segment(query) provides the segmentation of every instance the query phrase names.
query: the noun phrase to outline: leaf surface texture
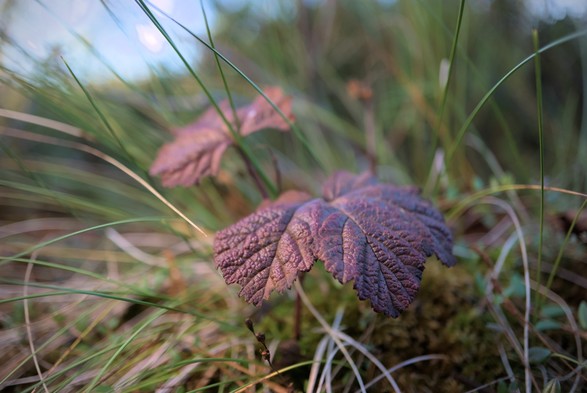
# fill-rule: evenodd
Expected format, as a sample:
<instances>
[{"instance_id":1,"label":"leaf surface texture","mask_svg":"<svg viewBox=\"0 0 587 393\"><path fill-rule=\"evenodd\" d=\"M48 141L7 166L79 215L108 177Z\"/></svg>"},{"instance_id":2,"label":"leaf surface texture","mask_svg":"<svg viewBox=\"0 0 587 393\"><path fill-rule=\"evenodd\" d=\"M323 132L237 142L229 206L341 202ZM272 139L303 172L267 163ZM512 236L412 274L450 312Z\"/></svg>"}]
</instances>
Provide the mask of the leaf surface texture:
<instances>
[{"instance_id":1,"label":"leaf surface texture","mask_svg":"<svg viewBox=\"0 0 587 393\"><path fill-rule=\"evenodd\" d=\"M242 286L240 294L246 301L258 305L275 290L281 292L290 287L300 272L309 271L317 260L323 261L326 269L342 284L353 281L360 300L370 300L373 310L395 318L413 301L419 288L426 259L434 254L446 266L453 266L456 261L452 253L452 237L441 214L412 187L400 187L380 183L367 174L355 175L345 172L338 172L325 182L322 198L312 199L308 194L294 191L287 192L274 202L265 205L256 212L218 233L214 241L215 261L228 285L236 283Z\"/></svg>"}]
</instances>

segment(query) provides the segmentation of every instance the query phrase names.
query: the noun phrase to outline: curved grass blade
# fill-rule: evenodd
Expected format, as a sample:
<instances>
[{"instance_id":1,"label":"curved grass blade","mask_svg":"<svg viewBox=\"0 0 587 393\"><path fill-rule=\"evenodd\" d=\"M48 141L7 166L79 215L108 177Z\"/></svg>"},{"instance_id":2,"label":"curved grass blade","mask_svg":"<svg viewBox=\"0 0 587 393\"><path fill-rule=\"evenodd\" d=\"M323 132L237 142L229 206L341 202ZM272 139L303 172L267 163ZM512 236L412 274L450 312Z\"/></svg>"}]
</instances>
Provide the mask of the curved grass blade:
<instances>
[{"instance_id":1,"label":"curved grass blade","mask_svg":"<svg viewBox=\"0 0 587 393\"><path fill-rule=\"evenodd\" d=\"M90 93L82 83L70 67L66 60L62 56L62 60L69 72L83 92L92 107L95 111L101 121L112 137L116 142L118 146L121 150L132 163L134 161L132 156L117 134L105 115L99 107L93 97Z\"/></svg>"},{"instance_id":2,"label":"curved grass blade","mask_svg":"<svg viewBox=\"0 0 587 393\"><path fill-rule=\"evenodd\" d=\"M204 236L208 234L197 225L169 201L150 184L123 164L112 157L104 153L99 150L82 143L61 140L56 138L37 134L20 130L16 130L4 128L0 133L14 137L32 140L43 143L67 147L82 151L97 157L105 161L114 166L126 174L145 188L162 202L169 208Z\"/></svg>"},{"instance_id":3,"label":"curved grass blade","mask_svg":"<svg viewBox=\"0 0 587 393\"><path fill-rule=\"evenodd\" d=\"M7 261L19 263L32 263L30 264L61 270L81 275L101 281L119 286L130 290L135 294L142 296L155 296L155 292L147 291L140 287L129 284L122 281L114 280L95 272L71 266L35 259L4 257L0 257L0 261ZM23 297L24 300L29 297ZM157 296L161 296L158 293Z\"/></svg>"},{"instance_id":4,"label":"curved grass blade","mask_svg":"<svg viewBox=\"0 0 587 393\"><path fill-rule=\"evenodd\" d=\"M561 245L558 253L549 276L545 286L549 291L557 272L561 262L565 247L566 247L577 222L582 212L587 206L587 199L585 199L577 211L571 223L563 241Z\"/></svg>"},{"instance_id":5,"label":"curved grass blade","mask_svg":"<svg viewBox=\"0 0 587 393\"><path fill-rule=\"evenodd\" d=\"M536 282L539 287L541 283L543 238L544 228L544 209L545 205L544 190L544 135L543 112L542 76L541 67L540 53L538 53L539 43L538 30L534 29L532 33L533 41L536 54L534 58L535 68L536 102L537 108L537 117L539 140L539 170L541 190L540 191L539 234L538 253L536 271ZM541 305L541 297L538 293L536 304L536 318L539 314Z\"/></svg>"},{"instance_id":6,"label":"curved grass blade","mask_svg":"<svg viewBox=\"0 0 587 393\"><path fill-rule=\"evenodd\" d=\"M587 35L587 29L584 29L571 34L569 34L546 45L524 59L515 66L500 79L482 98L465 121L463 125L459 130L455 139L451 147L448 151L445 157L445 163L449 164L453 157L465 134L472 123L474 119L481 109L493 95L497 89L515 73L539 54L543 53L553 48L586 35Z\"/></svg>"},{"instance_id":7,"label":"curved grass blade","mask_svg":"<svg viewBox=\"0 0 587 393\"><path fill-rule=\"evenodd\" d=\"M88 392L92 392L95 386L97 386L114 361L138 335L152 323L157 319L167 312L167 310L158 310L138 327L119 347L102 368L100 371L84 391Z\"/></svg>"},{"instance_id":8,"label":"curved grass blade","mask_svg":"<svg viewBox=\"0 0 587 393\"><path fill-rule=\"evenodd\" d=\"M510 185L503 185L489 188L475 193L461 200L446 216L446 220L450 222L454 221L463 211L473 203L484 197L494 194L504 192L511 190L536 190L540 191L543 187L539 185L512 184ZM587 198L587 194L561 188L545 186L544 190L549 191Z\"/></svg>"},{"instance_id":9,"label":"curved grass blade","mask_svg":"<svg viewBox=\"0 0 587 393\"><path fill-rule=\"evenodd\" d=\"M88 295L107 299L116 300L139 305L190 315L209 321L215 322L225 328L234 329L233 325L208 316L192 309L180 309L176 307L123 296L126 292L103 291L87 290L66 287L55 285L36 283L28 283L29 287L31 287L56 290L53 292L49 292L37 294L30 294L25 297L19 296L6 299L0 299L0 304L9 303L22 300L49 296L58 296L75 294ZM0 282L9 285L13 285L20 286L24 285L24 281L10 280L0 278ZM157 296L164 300L174 300L164 298L160 295Z\"/></svg>"},{"instance_id":10,"label":"curved grass blade","mask_svg":"<svg viewBox=\"0 0 587 393\"><path fill-rule=\"evenodd\" d=\"M20 258L27 255L48 245L85 233L109 227L123 224L141 222L159 222L163 219L159 217L142 217L140 218L135 218L116 221L94 226L70 233L39 243L19 253L15 254L8 258L4 262L0 262L0 266L5 263L17 258Z\"/></svg>"}]
</instances>

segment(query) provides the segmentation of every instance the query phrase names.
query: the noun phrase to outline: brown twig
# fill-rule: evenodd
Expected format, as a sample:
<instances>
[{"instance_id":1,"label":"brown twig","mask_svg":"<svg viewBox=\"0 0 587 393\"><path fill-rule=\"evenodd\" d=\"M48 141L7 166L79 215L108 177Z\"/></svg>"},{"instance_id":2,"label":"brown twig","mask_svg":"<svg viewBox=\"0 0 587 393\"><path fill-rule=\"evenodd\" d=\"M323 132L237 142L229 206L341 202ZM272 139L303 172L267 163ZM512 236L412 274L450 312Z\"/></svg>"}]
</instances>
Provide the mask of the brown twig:
<instances>
[{"instance_id":1,"label":"brown twig","mask_svg":"<svg viewBox=\"0 0 587 393\"><path fill-rule=\"evenodd\" d=\"M266 338L264 333L255 333L254 325L251 319L247 318L245 321L245 324L247 327L253 334L258 342L262 345L263 349L262 348L261 353L262 359L266 361L270 367L272 371L279 373L274 367L271 360L271 354L269 349L266 344Z\"/></svg>"}]
</instances>

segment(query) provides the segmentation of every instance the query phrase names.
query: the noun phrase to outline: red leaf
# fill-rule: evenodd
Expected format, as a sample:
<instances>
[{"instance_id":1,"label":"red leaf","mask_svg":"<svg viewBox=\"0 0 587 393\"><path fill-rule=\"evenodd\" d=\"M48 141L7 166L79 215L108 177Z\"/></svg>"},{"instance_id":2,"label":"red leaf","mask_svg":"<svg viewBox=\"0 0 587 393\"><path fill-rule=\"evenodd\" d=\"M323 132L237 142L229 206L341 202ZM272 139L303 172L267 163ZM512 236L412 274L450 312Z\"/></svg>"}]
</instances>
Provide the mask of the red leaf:
<instances>
[{"instance_id":1,"label":"red leaf","mask_svg":"<svg viewBox=\"0 0 587 393\"><path fill-rule=\"evenodd\" d=\"M248 302L258 305L274 290L281 292L290 287L299 273L310 270L316 260L321 260L329 272L342 283L353 280L360 300L369 299L374 310L395 317L409 306L418 291L426 258L433 255L450 267L457 262L452 254L452 237L441 215L431 204L420 197L418 190L412 187L398 187L382 184L365 174L358 176L341 171L332 177L324 185L323 198L311 199L304 193L286 193L277 200L217 234L214 244L215 260L228 284L236 283L242 286L240 293Z\"/></svg>"},{"instance_id":2,"label":"red leaf","mask_svg":"<svg viewBox=\"0 0 587 393\"><path fill-rule=\"evenodd\" d=\"M235 142L226 124L214 108L209 108L198 120L187 126L173 131L176 136L175 140L164 145L160 150L150 169L150 175L161 175L163 186L172 187L180 185L187 186L198 183L202 177L217 174L221 159L226 149ZM223 101L219 104L219 108L236 131L237 128L243 137L266 128L272 128L284 131L289 131L289 125L264 97L259 96L251 104L237 109L238 123L234 117L228 101ZM294 118L291 110L292 103L291 97L285 95L279 87L270 87L263 92L292 122Z\"/></svg>"},{"instance_id":3,"label":"red leaf","mask_svg":"<svg viewBox=\"0 0 587 393\"><path fill-rule=\"evenodd\" d=\"M237 113L240 123L240 134L246 136L263 129L267 128L271 128L283 131L288 131L290 127L288 123L283 118L263 96L258 96L254 102L247 106L239 109ZM277 87L266 88L264 93L286 116L291 121L295 120L292 111L292 100L291 96L285 96L282 90Z\"/></svg>"}]
</instances>

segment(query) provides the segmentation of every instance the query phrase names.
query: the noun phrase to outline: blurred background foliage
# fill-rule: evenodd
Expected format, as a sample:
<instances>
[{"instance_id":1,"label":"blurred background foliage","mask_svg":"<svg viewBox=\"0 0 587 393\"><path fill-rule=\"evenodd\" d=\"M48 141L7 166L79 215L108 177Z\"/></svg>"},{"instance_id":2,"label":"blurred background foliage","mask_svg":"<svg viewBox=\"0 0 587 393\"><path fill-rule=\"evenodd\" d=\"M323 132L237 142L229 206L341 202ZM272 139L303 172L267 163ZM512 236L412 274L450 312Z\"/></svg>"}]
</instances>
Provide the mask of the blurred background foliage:
<instances>
[{"instance_id":1,"label":"blurred background foliage","mask_svg":"<svg viewBox=\"0 0 587 393\"><path fill-rule=\"evenodd\" d=\"M383 321L352 296L352 289L322 283L332 279L319 272L308 278L307 290L329 321L335 318L336 298L347 308L343 324L391 366L410 357L443 350L436 337L443 337L450 362L423 379L424 365L400 376L403 391L432 391L444 381L447 391L465 391L490 383L489 392L523 385L525 367L503 331L523 336L518 314L523 306L523 253L513 246L511 217L476 193L494 194L498 186L508 192L498 195L520 218L534 279L541 259L542 283L554 271L553 290L575 314L587 288L585 259L586 219L581 206L584 198L557 192L545 193L545 226L539 225L540 191L516 191L514 184L551 186L582 194L587 191L587 10L579 2L483 0L464 1L460 34L448 85L449 60L461 3L457 1L342 1L326 0L272 1L202 1L215 49L239 69L238 73L222 61L223 79L212 51L193 36L211 44L200 2L146 1L177 48L177 53L136 2L57 2L3 0L0 7L0 248L1 326L7 338L27 325L24 309L30 307L41 333L64 341L44 353L46 371L61 353L70 364L87 359L73 375L59 368L52 386L65 388L72 380L90 392L96 385L146 392L176 377L184 352L178 348L163 362L122 364L143 350L137 343L121 347L122 358L99 352L125 339L122 326L149 342L146 358L174 339L197 356L232 358L250 363L245 371L229 362L203 363L216 373L195 367L182 381L185 391L214 385L233 388L268 372L261 362L254 362L255 342L241 324L245 316L255 312L262 327L278 339L291 338L292 299L281 300L264 310L245 309L233 290L227 291L212 262L210 240L179 219L145 184L152 187L210 235L254 210L262 199L234 150L228 152L219 175L191 188L164 189L147 172L160 146L171 138L170 129L188 124L209 107L209 99L185 65L191 67L215 100L226 99L225 81L238 105L250 102L257 94L242 74L261 86L277 85L293 96L297 127L303 136L265 131L245 140L267 175L285 189L298 188L317 194L324 179L339 168L359 172L374 166L380 179L399 184L415 184L445 212L454 231L461 265L452 271L431 268L423 280L443 295L424 289L417 305L399 320ZM576 346L587 352L584 329L581 334L558 313L533 315L533 324L546 320L557 323L550 337L533 331L532 343L580 362ZM22 354L2 370L0 383L22 392L41 386L28 347L28 340L4 341L7 352ZM558 377L568 391L585 383L584 372L563 361L542 359L533 370L535 389ZM478 111L477 106L498 81L535 52L532 30L537 30L541 48L556 43L541 54L542 112L537 110L536 70L532 59L506 78ZM76 301L49 296L45 291L66 288L77 297L89 293L90 299ZM316 336L303 339L301 351L310 359L318 344ZM544 119L544 174L540 170L539 115ZM338 387L356 386L348 369ZM75 231L102 225L115 231L94 230L77 235ZM42 302L22 304L33 289ZM363 361L365 376L375 377L377 369ZM495 276L495 262L503 257L502 278ZM150 327L156 312L164 313L162 324ZM96 319L108 301L113 313ZM77 338L88 347L81 351L69 343ZM392 340L380 326L387 327L402 339ZM88 325L85 303L98 326ZM232 353L220 344L235 339ZM179 318L185 330L167 326ZM42 242L61 236L67 239L47 245ZM414 351L397 358L397 351L410 349ZM540 248L540 231L548 240ZM34 263L36 276L25 272Z\"/></svg>"}]
</instances>

